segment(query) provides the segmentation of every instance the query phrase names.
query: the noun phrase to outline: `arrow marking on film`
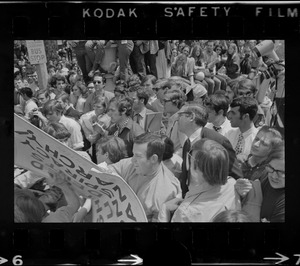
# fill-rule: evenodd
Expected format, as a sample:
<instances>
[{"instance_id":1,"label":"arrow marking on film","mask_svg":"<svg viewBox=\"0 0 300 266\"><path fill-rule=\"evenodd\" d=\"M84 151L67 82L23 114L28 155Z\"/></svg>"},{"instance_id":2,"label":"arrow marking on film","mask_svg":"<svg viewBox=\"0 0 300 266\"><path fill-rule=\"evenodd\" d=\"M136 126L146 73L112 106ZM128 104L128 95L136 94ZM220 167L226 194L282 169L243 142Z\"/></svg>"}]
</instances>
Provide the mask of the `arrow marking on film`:
<instances>
[{"instance_id":1,"label":"arrow marking on film","mask_svg":"<svg viewBox=\"0 0 300 266\"><path fill-rule=\"evenodd\" d=\"M131 253L130 257L131 256L135 259L119 259L118 262L132 262L134 263L130 265L137 265L143 262L143 259L136 255L132 255Z\"/></svg>"},{"instance_id":2,"label":"arrow marking on film","mask_svg":"<svg viewBox=\"0 0 300 266\"><path fill-rule=\"evenodd\" d=\"M278 254L277 255L281 257L279 259L278 257L276 258L272 257L274 258L263 258L266 260L281 260L277 262L274 264L279 264L285 261L289 260L289 258L277 252L274 254Z\"/></svg>"},{"instance_id":3,"label":"arrow marking on film","mask_svg":"<svg viewBox=\"0 0 300 266\"><path fill-rule=\"evenodd\" d=\"M8 260L4 258L0 257L0 265L6 263Z\"/></svg>"}]
</instances>

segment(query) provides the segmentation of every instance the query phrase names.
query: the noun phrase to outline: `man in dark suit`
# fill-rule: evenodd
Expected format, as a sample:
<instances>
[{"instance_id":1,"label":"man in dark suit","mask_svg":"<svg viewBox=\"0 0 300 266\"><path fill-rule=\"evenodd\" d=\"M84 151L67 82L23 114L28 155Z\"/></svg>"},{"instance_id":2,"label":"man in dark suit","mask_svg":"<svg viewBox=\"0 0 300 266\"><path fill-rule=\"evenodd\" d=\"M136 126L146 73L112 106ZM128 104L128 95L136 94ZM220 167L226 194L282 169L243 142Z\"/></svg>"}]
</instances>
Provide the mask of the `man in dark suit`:
<instances>
[{"instance_id":1,"label":"man in dark suit","mask_svg":"<svg viewBox=\"0 0 300 266\"><path fill-rule=\"evenodd\" d=\"M221 144L227 151L229 155L229 175L237 179L238 178L243 177L242 172L239 166L235 152L229 140L217 132L213 130L206 128L205 126L207 122L208 115L206 107L200 105L196 103L189 103L191 104L184 105L178 113L179 116L178 121L178 127L179 131L185 134L188 138L184 144L182 156L183 160L182 167L182 172L180 178L183 198L188 190L189 182L189 175L190 159L189 152L191 151L193 143L202 138L207 138L215 141Z\"/></svg>"}]
</instances>

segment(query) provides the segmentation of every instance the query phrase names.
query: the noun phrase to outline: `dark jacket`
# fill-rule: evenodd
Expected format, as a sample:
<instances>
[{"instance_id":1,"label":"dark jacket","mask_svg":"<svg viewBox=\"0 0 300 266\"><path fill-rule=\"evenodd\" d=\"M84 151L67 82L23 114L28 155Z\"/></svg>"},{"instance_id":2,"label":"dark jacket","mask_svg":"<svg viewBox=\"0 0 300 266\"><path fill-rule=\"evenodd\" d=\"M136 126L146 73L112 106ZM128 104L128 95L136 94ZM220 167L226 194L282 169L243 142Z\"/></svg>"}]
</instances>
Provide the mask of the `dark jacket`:
<instances>
[{"instance_id":1,"label":"dark jacket","mask_svg":"<svg viewBox=\"0 0 300 266\"><path fill-rule=\"evenodd\" d=\"M243 177L243 174L238 162L235 152L229 140L225 137L219 133L214 130L204 127L203 127L201 131L201 140L202 138L206 138L212 140L213 140L221 144L227 151L229 155L229 175L236 179ZM180 179L182 191L182 195L184 196L188 190L188 187L186 183L189 173L183 170L184 168L183 166L181 175L179 179Z\"/></svg>"}]
</instances>

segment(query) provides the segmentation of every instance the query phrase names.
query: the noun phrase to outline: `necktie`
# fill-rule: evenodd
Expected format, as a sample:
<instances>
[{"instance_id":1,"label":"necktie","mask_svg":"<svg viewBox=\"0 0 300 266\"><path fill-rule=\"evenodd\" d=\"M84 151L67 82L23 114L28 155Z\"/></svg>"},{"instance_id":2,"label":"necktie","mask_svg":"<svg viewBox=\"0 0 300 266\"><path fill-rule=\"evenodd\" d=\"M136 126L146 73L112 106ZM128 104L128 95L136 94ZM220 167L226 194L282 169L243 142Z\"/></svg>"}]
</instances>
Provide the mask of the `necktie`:
<instances>
[{"instance_id":1,"label":"necktie","mask_svg":"<svg viewBox=\"0 0 300 266\"><path fill-rule=\"evenodd\" d=\"M183 148L183 152L182 156L183 160L182 167L182 172L180 178L181 185L182 191L183 198L188 190L188 186L187 183L189 183L189 179L188 177L189 173L190 161L188 157L188 153L190 152L191 147L191 143L189 137L185 142Z\"/></svg>"},{"instance_id":2,"label":"necktie","mask_svg":"<svg viewBox=\"0 0 300 266\"><path fill-rule=\"evenodd\" d=\"M221 127L215 126L213 126L213 129L217 132L219 132L221 129Z\"/></svg>"},{"instance_id":3,"label":"necktie","mask_svg":"<svg viewBox=\"0 0 300 266\"><path fill-rule=\"evenodd\" d=\"M243 142L243 138L244 140L242 133L240 133L238 139L237 143L235 148L236 154L237 155L241 153L242 153L243 149L243 144L242 146Z\"/></svg>"},{"instance_id":4,"label":"necktie","mask_svg":"<svg viewBox=\"0 0 300 266\"><path fill-rule=\"evenodd\" d=\"M142 117L141 116L140 114L135 114L134 119L135 122L140 125L140 121Z\"/></svg>"}]
</instances>

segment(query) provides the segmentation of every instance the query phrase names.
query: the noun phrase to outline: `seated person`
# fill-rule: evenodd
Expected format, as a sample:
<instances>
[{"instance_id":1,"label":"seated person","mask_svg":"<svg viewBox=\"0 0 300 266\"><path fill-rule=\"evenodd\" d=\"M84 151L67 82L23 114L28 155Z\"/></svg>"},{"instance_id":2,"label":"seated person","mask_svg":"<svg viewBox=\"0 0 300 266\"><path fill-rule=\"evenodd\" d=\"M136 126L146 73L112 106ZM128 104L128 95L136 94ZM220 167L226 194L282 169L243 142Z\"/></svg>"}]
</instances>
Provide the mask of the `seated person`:
<instances>
[{"instance_id":1,"label":"seated person","mask_svg":"<svg viewBox=\"0 0 300 266\"><path fill-rule=\"evenodd\" d=\"M228 175L229 173L229 156L227 150L220 144L215 141L204 138L194 144L190 153L190 168L191 178L188 191L184 199L174 199L164 204L159 215L159 221L164 222L209 222L219 213L225 210L241 210L240 197L235 190L235 186L236 180ZM173 216L171 218L171 212L174 212Z\"/></svg>"},{"instance_id":2,"label":"seated person","mask_svg":"<svg viewBox=\"0 0 300 266\"><path fill-rule=\"evenodd\" d=\"M156 222L158 217L159 210L161 209L163 203L175 198L181 198L181 193L180 182L166 166L162 162L165 145L163 140L159 135L152 133L145 133L135 138L134 142L133 151L134 156L131 158L124 159L117 163L108 167L118 174L126 181L136 194L144 208L146 214L149 222Z\"/></svg>"}]
</instances>

